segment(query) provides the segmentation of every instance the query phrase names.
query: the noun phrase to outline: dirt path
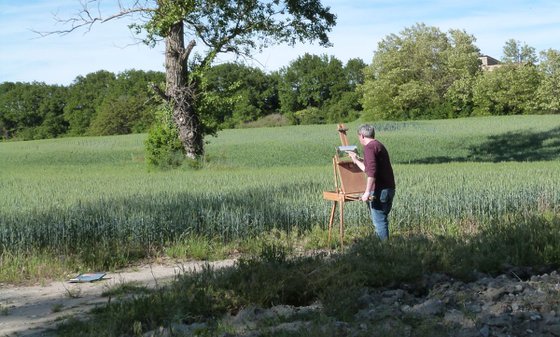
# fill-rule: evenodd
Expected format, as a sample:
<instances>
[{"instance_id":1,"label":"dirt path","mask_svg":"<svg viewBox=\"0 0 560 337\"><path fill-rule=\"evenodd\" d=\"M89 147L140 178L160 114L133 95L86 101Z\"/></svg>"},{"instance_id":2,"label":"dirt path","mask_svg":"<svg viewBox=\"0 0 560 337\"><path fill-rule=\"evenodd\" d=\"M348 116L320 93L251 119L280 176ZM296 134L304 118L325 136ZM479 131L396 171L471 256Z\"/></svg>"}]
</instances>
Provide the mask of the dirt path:
<instances>
[{"instance_id":1,"label":"dirt path","mask_svg":"<svg viewBox=\"0 0 560 337\"><path fill-rule=\"evenodd\" d=\"M54 327L60 319L70 317L79 317L87 314L93 307L105 304L109 298L101 296L102 292L120 284L132 282L141 286L154 287L168 282L181 273L199 270L207 262L188 262L179 264L169 264L147 265L129 270L112 273L107 273L103 280L91 283L73 283L61 281L55 282L42 286L0 286L0 337L13 336L22 336L29 337L44 336L47 330ZM233 265L235 259L213 262L209 264L217 268Z\"/></svg>"}]
</instances>

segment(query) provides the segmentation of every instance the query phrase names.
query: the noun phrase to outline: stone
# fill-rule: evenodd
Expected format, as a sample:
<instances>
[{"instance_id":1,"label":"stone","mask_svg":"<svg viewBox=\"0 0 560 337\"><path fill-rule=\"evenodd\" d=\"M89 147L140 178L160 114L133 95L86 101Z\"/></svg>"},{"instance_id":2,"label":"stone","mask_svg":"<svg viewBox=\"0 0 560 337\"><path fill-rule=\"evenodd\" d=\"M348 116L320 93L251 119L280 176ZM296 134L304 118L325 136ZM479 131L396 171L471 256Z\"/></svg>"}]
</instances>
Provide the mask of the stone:
<instances>
[{"instance_id":1,"label":"stone","mask_svg":"<svg viewBox=\"0 0 560 337\"><path fill-rule=\"evenodd\" d=\"M479 331L480 335L483 337L489 337L490 335L490 329L488 325L484 325Z\"/></svg>"},{"instance_id":2,"label":"stone","mask_svg":"<svg viewBox=\"0 0 560 337\"><path fill-rule=\"evenodd\" d=\"M452 309L447 312L446 312L444 316L444 320L445 322L457 324L463 328L471 328L475 327L475 322L471 319L466 317L463 312L460 311L455 309Z\"/></svg>"},{"instance_id":3,"label":"stone","mask_svg":"<svg viewBox=\"0 0 560 337\"><path fill-rule=\"evenodd\" d=\"M499 299L502 295L506 293L507 291L504 287L500 287L498 288L488 288L484 294L487 299L491 301L495 301Z\"/></svg>"},{"instance_id":4,"label":"stone","mask_svg":"<svg viewBox=\"0 0 560 337\"><path fill-rule=\"evenodd\" d=\"M428 300L422 303L416 305L412 307L411 311L421 315L425 316L430 315L439 315L443 313L444 308L444 304L441 300L437 299L428 299Z\"/></svg>"}]
</instances>

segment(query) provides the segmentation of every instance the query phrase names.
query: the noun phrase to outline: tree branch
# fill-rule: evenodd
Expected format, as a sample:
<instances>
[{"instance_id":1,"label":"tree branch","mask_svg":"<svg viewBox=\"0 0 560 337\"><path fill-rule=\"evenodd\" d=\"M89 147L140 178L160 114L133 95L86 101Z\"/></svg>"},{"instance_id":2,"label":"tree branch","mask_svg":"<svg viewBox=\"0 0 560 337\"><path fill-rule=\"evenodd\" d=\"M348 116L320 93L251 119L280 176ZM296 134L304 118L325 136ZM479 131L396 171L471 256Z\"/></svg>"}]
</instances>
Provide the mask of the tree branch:
<instances>
[{"instance_id":1,"label":"tree branch","mask_svg":"<svg viewBox=\"0 0 560 337\"><path fill-rule=\"evenodd\" d=\"M69 28L51 31L43 31L31 30L35 33L42 37L53 35L66 35L80 29L85 28L88 33L92 27L96 22L103 23L114 20L119 19L138 13L146 13L155 12L156 9L152 8L142 7L138 0L136 0L132 6L127 8L123 6L120 1L118 2L119 12L104 18L99 7L101 1L97 0L80 0L81 5L81 9L75 16L67 19L60 18L54 15L54 18L56 22L65 26L70 26ZM97 3L97 13L93 15L90 5L92 3Z\"/></svg>"},{"instance_id":2,"label":"tree branch","mask_svg":"<svg viewBox=\"0 0 560 337\"><path fill-rule=\"evenodd\" d=\"M186 47L181 56L181 61L184 62L188 59L190 55L196 44L196 42L195 40L191 40Z\"/></svg>"},{"instance_id":3,"label":"tree branch","mask_svg":"<svg viewBox=\"0 0 560 337\"><path fill-rule=\"evenodd\" d=\"M150 86L154 91L157 94L165 101L168 102L170 101L170 97L165 93L165 91L160 88L159 85L158 85L154 83L150 83Z\"/></svg>"}]
</instances>

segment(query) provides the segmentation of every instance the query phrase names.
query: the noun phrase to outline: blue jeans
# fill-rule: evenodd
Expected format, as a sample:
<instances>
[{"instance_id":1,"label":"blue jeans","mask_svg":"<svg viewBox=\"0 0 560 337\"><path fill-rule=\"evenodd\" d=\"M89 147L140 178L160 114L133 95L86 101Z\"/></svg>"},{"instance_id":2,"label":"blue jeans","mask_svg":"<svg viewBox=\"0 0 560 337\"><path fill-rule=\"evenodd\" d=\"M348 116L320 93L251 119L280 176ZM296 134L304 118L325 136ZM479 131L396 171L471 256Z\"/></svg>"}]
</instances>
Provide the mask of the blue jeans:
<instances>
[{"instance_id":1,"label":"blue jeans","mask_svg":"<svg viewBox=\"0 0 560 337\"><path fill-rule=\"evenodd\" d=\"M383 189L381 190L377 190L372 193L374 198L369 204L372 221L374 225L377 236L382 240L387 240L389 236L389 226L388 215L391 211L393 199L395 194L395 189Z\"/></svg>"}]
</instances>

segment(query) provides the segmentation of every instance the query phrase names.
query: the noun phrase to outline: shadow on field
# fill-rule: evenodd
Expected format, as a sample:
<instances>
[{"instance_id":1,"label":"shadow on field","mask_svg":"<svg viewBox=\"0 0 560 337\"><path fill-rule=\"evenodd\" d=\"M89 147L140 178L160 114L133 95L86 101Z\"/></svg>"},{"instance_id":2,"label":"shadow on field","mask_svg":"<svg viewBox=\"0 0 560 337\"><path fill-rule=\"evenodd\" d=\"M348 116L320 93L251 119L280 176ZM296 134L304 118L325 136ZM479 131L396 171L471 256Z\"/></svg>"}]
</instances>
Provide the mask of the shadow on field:
<instances>
[{"instance_id":1,"label":"shadow on field","mask_svg":"<svg viewBox=\"0 0 560 337\"><path fill-rule=\"evenodd\" d=\"M501 162L514 161L518 162L529 161L540 161L555 160L560 158L560 128L555 128L545 132L519 131L490 136L480 144L468 147L469 153L466 157L453 157L445 156L424 158L412 162L419 164L431 164L455 162Z\"/></svg>"},{"instance_id":2,"label":"shadow on field","mask_svg":"<svg viewBox=\"0 0 560 337\"><path fill-rule=\"evenodd\" d=\"M510 132L500 135L490 136L487 141L476 147L471 148L471 153L468 160L479 161L497 162L506 161L540 161L553 160L560 157L560 128L555 128L545 132L536 133L528 132Z\"/></svg>"},{"instance_id":3,"label":"shadow on field","mask_svg":"<svg viewBox=\"0 0 560 337\"><path fill-rule=\"evenodd\" d=\"M343 254L338 255L341 269L338 274L351 278L354 273L359 274L355 277L371 276L368 280L361 283L376 287L402 287L402 283L410 283L425 286L422 282L427 274L440 273L465 281L475 280L481 273L495 276L504 273L515 271L515 277L526 279L535 274L549 272L558 267L560 252L557 242L560 238L557 228L560 223L560 218L536 215L532 216L514 215L508 220L498 219L479 228L476 234L453 236L429 236L419 233L410 233L403 235L393 235L388 242L380 242L376 237L370 236L355 240Z\"/></svg>"}]
</instances>

